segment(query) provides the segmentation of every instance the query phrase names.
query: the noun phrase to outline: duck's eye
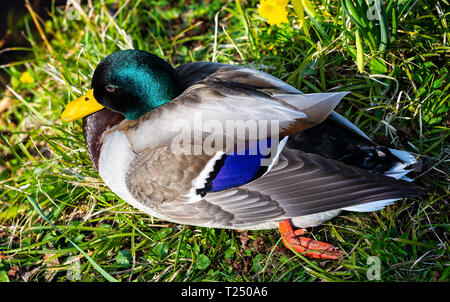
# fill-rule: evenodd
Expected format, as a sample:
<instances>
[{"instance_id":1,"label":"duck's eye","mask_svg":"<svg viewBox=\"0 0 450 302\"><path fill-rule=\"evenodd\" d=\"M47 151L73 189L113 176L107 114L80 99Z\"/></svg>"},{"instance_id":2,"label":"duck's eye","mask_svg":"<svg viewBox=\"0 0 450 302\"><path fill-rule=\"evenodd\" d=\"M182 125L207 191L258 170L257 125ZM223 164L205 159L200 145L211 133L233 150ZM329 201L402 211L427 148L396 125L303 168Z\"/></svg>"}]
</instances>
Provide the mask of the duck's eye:
<instances>
[{"instance_id":1,"label":"duck's eye","mask_svg":"<svg viewBox=\"0 0 450 302\"><path fill-rule=\"evenodd\" d=\"M111 85L106 85L105 88L108 92L114 92L118 90L119 88L119 87Z\"/></svg>"}]
</instances>

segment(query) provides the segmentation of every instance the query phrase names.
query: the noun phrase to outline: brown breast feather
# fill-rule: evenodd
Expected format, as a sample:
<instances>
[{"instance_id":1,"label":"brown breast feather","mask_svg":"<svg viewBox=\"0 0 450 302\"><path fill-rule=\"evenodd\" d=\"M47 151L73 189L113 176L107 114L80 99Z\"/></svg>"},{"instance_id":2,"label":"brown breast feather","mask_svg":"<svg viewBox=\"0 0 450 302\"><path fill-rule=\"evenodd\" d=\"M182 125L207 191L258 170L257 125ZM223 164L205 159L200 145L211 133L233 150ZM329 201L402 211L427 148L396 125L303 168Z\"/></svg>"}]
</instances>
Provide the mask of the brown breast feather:
<instances>
[{"instance_id":1,"label":"brown breast feather","mask_svg":"<svg viewBox=\"0 0 450 302\"><path fill-rule=\"evenodd\" d=\"M102 134L108 129L116 125L124 120L124 116L118 113L112 111L106 108L101 110L88 116L83 119L83 134L85 141L86 146L88 150L89 155L97 171L98 171L98 163L102 144L101 141Z\"/></svg>"}]
</instances>

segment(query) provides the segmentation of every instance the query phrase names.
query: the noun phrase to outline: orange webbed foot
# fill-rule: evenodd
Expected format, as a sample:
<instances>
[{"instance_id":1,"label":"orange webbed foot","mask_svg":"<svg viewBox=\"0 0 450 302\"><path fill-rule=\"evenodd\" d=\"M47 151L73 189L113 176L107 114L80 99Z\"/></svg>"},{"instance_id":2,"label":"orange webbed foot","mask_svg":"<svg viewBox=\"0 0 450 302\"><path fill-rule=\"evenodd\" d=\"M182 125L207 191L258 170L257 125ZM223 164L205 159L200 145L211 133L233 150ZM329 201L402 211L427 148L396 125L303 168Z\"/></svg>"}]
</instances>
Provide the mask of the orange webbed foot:
<instances>
[{"instance_id":1,"label":"orange webbed foot","mask_svg":"<svg viewBox=\"0 0 450 302\"><path fill-rule=\"evenodd\" d=\"M301 237L305 232L307 230L303 229L293 230L289 219L279 222L279 226L282 238L284 244L288 249L292 249L307 256L312 258L325 259L331 259L335 260L343 257L343 252L336 247L328 243L317 241L310 238L305 237Z\"/></svg>"}]
</instances>

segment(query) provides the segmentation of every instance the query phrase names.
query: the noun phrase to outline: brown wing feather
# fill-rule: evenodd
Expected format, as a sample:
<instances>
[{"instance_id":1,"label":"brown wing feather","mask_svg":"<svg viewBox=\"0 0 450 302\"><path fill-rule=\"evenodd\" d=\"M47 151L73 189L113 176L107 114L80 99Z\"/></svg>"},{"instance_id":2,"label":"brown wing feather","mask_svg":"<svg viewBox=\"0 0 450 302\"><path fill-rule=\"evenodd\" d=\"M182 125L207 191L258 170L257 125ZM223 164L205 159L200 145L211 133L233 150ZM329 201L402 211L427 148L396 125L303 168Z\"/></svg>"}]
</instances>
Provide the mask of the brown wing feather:
<instances>
[{"instance_id":1,"label":"brown wing feather","mask_svg":"<svg viewBox=\"0 0 450 302\"><path fill-rule=\"evenodd\" d=\"M143 152L137 154L135 158L132 162L126 175L126 185L130 192L138 201L147 205L157 207L163 203L172 201L178 198L182 195L188 194L192 187L192 181L198 176L212 156L206 155L188 155L180 153L176 154L170 151L170 146L161 146L153 149L148 149Z\"/></svg>"},{"instance_id":2,"label":"brown wing feather","mask_svg":"<svg viewBox=\"0 0 450 302\"><path fill-rule=\"evenodd\" d=\"M185 224L224 228L237 228L266 222L279 220L285 218L283 209L278 204L267 195L244 189L238 188L221 192L213 193L209 193L206 198L196 202L187 202L182 196L175 200L162 202L157 204L153 203L147 203L147 200L137 199L141 202L143 202L154 210L179 223ZM135 195L136 199L141 195Z\"/></svg>"}]
</instances>

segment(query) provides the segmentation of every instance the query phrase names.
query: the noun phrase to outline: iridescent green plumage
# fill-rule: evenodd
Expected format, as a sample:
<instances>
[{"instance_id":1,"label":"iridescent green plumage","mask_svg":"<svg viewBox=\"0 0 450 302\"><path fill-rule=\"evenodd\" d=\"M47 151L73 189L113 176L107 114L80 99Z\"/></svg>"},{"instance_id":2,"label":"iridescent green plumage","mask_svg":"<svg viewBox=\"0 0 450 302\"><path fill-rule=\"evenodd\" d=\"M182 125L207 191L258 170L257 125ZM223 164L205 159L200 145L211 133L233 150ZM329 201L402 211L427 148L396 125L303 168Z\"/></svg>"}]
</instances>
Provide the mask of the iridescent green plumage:
<instances>
[{"instance_id":1,"label":"iridescent green plumage","mask_svg":"<svg viewBox=\"0 0 450 302\"><path fill-rule=\"evenodd\" d=\"M158 57L147 52L136 50L125 50L111 54L100 62L93 76L92 83L95 98L104 106L122 114L129 120L137 119L149 111L169 102L180 94L183 90L183 85L176 75L174 69L167 63Z\"/></svg>"}]
</instances>

